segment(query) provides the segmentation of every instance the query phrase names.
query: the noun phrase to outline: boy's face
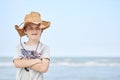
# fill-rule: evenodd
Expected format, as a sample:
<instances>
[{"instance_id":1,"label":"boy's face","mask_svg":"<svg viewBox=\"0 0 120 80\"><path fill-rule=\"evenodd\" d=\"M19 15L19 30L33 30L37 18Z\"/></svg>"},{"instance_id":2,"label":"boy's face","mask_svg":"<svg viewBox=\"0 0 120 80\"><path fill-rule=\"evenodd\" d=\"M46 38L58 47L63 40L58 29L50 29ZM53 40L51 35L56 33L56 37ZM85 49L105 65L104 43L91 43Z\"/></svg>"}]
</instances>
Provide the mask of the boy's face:
<instances>
[{"instance_id":1,"label":"boy's face","mask_svg":"<svg viewBox=\"0 0 120 80\"><path fill-rule=\"evenodd\" d=\"M40 27L40 23L39 25L37 24L35 24L31 23L27 25L25 29L25 32L29 39L39 39L42 32L41 28Z\"/></svg>"}]
</instances>

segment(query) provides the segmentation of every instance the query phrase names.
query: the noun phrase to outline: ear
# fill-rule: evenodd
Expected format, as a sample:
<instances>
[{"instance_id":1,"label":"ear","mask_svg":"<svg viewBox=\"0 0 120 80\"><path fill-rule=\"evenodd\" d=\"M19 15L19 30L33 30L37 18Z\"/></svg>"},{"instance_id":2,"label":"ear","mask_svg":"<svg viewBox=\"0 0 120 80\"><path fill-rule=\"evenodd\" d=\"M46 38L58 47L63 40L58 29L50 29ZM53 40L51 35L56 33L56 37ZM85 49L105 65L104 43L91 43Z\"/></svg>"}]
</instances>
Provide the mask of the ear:
<instances>
[{"instance_id":1,"label":"ear","mask_svg":"<svg viewBox=\"0 0 120 80\"><path fill-rule=\"evenodd\" d=\"M24 29L25 36L27 33Z\"/></svg>"},{"instance_id":2,"label":"ear","mask_svg":"<svg viewBox=\"0 0 120 80\"><path fill-rule=\"evenodd\" d=\"M27 34L26 30L24 29L25 36Z\"/></svg>"}]
</instances>

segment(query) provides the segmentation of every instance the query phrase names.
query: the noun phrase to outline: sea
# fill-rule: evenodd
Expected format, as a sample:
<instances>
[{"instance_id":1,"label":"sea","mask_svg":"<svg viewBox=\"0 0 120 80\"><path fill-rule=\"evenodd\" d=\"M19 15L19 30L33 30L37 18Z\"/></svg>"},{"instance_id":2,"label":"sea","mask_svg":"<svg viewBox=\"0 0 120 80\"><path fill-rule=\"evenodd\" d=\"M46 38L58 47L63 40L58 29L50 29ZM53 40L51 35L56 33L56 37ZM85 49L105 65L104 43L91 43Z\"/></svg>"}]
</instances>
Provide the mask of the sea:
<instances>
[{"instance_id":1,"label":"sea","mask_svg":"<svg viewBox=\"0 0 120 80\"><path fill-rule=\"evenodd\" d=\"M44 80L120 80L120 57L53 57L52 56L51 61L48 72L44 73ZM0 57L0 80L15 80L16 73L16 69L12 61L12 57Z\"/></svg>"}]
</instances>

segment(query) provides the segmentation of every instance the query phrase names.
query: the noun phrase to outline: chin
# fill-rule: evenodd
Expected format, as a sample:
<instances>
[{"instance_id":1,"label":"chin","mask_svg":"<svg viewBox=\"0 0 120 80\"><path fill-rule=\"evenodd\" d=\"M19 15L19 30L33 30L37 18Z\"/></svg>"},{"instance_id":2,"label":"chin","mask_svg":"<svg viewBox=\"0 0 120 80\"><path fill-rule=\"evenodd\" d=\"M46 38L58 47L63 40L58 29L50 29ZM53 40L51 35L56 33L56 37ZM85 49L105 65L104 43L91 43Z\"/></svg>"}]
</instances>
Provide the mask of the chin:
<instances>
[{"instance_id":1,"label":"chin","mask_svg":"<svg viewBox=\"0 0 120 80\"><path fill-rule=\"evenodd\" d=\"M34 40L39 39L39 37L32 37L30 38Z\"/></svg>"}]
</instances>

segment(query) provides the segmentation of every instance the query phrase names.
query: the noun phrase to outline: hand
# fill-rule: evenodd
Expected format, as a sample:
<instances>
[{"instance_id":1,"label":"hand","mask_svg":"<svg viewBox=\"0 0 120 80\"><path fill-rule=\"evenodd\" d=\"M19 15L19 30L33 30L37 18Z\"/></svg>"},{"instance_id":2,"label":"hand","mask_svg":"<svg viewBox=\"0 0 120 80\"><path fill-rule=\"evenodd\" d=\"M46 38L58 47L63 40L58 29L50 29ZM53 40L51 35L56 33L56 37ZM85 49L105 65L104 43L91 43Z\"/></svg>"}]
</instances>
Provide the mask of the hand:
<instances>
[{"instance_id":1,"label":"hand","mask_svg":"<svg viewBox=\"0 0 120 80\"><path fill-rule=\"evenodd\" d=\"M37 63L41 63L42 62L41 59L37 58L38 59L35 59Z\"/></svg>"}]
</instances>

